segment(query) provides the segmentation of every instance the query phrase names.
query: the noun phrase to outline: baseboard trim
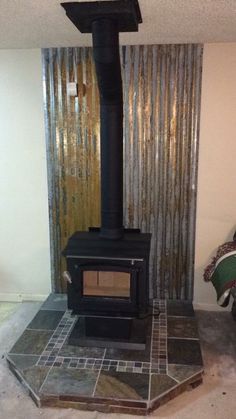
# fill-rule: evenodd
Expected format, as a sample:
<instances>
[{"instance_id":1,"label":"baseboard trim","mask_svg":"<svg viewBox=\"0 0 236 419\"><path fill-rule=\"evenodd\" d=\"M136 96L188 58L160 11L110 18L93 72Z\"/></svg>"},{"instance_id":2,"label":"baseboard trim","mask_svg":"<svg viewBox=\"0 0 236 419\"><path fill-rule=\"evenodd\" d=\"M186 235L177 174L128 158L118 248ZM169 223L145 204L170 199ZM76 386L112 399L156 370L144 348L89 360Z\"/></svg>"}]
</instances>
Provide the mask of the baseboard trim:
<instances>
[{"instance_id":1,"label":"baseboard trim","mask_svg":"<svg viewBox=\"0 0 236 419\"><path fill-rule=\"evenodd\" d=\"M0 293L0 301L3 302L14 302L33 301L45 301L49 294L26 294L8 293Z\"/></svg>"},{"instance_id":2,"label":"baseboard trim","mask_svg":"<svg viewBox=\"0 0 236 419\"><path fill-rule=\"evenodd\" d=\"M28 294L6 293L0 293L0 302L13 302L34 301L45 301L49 294ZM193 302L194 309L198 310L209 311L217 311L221 312L226 311L231 311L232 302L229 303L228 307L223 308L216 304L212 304L202 303Z\"/></svg>"},{"instance_id":3,"label":"baseboard trim","mask_svg":"<svg viewBox=\"0 0 236 419\"><path fill-rule=\"evenodd\" d=\"M227 311L231 311L232 302L231 304L231 301L227 307L220 307L220 306L216 304L212 304L202 303L193 302L193 306L195 310L212 311L222 312Z\"/></svg>"}]
</instances>

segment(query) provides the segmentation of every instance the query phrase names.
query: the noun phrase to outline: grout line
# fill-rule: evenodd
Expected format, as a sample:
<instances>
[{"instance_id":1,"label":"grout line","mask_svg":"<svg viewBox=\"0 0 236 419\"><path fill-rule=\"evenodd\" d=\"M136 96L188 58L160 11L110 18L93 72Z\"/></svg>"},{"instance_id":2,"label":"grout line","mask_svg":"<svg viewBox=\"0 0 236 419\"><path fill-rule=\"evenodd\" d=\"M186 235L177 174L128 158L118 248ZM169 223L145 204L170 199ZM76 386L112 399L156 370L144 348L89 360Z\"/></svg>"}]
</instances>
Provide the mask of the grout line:
<instances>
[{"instance_id":1,"label":"grout line","mask_svg":"<svg viewBox=\"0 0 236 419\"><path fill-rule=\"evenodd\" d=\"M179 384L182 382L178 380L172 376L167 372L167 374L168 376Z\"/></svg>"},{"instance_id":2,"label":"grout line","mask_svg":"<svg viewBox=\"0 0 236 419\"><path fill-rule=\"evenodd\" d=\"M49 370L43 382L38 391L39 396L41 391L41 390L46 381L48 377L50 372L51 372L52 367L53 369L53 364L49 369Z\"/></svg>"},{"instance_id":3,"label":"grout line","mask_svg":"<svg viewBox=\"0 0 236 419\"><path fill-rule=\"evenodd\" d=\"M173 318L171 317L176 318L182 318L196 320L196 319L195 315L188 316L186 315L187 316L181 315L171 315L167 314L167 317L170 318L170 317Z\"/></svg>"},{"instance_id":4,"label":"grout line","mask_svg":"<svg viewBox=\"0 0 236 419\"><path fill-rule=\"evenodd\" d=\"M42 329L28 328L28 326L25 330L35 331L42 332L42 331L45 332L45 331L48 332L53 332L57 329Z\"/></svg>"},{"instance_id":5,"label":"grout line","mask_svg":"<svg viewBox=\"0 0 236 419\"><path fill-rule=\"evenodd\" d=\"M204 373L204 372L203 368L202 370L199 370L199 372L197 372L186 378L182 381L179 382L175 379L173 380L177 381L177 384L172 388L171 389L171 390L178 387L179 384L183 385L184 384L189 381L194 377L197 375L201 374L199 373ZM155 400L166 394L168 390L167 389L164 393L158 396L153 400ZM172 377L171 377L172 379L174 378Z\"/></svg>"},{"instance_id":6,"label":"grout line","mask_svg":"<svg viewBox=\"0 0 236 419\"><path fill-rule=\"evenodd\" d=\"M168 339L184 340L190 340L199 341L199 338L187 337L182 337L172 336L168 336Z\"/></svg>"},{"instance_id":7,"label":"grout line","mask_svg":"<svg viewBox=\"0 0 236 419\"><path fill-rule=\"evenodd\" d=\"M98 374L94 388L94 390L92 396L93 397L95 396L96 388L98 383L98 379L99 380L102 368L104 359L106 354L107 349L105 349L104 352L102 360L100 370L99 368Z\"/></svg>"},{"instance_id":8,"label":"grout line","mask_svg":"<svg viewBox=\"0 0 236 419\"><path fill-rule=\"evenodd\" d=\"M182 366L184 367L188 367L190 368L194 366L194 367L198 367L203 369L204 367L203 365L191 364L182 364L170 363L170 365L172 365L182 367Z\"/></svg>"},{"instance_id":9,"label":"grout line","mask_svg":"<svg viewBox=\"0 0 236 419\"><path fill-rule=\"evenodd\" d=\"M6 356L9 355L9 356L13 355L22 356L34 356L39 358L41 355L39 354L30 354L32 353L28 354L30 353L25 354L19 353L8 352L7 354L6 352Z\"/></svg>"},{"instance_id":10,"label":"grout line","mask_svg":"<svg viewBox=\"0 0 236 419\"><path fill-rule=\"evenodd\" d=\"M66 312L67 311L67 307L66 306L65 310L63 310L55 308L48 308L42 307L44 308L41 307L39 311L53 311L62 312Z\"/></svg>"}]
</instances>

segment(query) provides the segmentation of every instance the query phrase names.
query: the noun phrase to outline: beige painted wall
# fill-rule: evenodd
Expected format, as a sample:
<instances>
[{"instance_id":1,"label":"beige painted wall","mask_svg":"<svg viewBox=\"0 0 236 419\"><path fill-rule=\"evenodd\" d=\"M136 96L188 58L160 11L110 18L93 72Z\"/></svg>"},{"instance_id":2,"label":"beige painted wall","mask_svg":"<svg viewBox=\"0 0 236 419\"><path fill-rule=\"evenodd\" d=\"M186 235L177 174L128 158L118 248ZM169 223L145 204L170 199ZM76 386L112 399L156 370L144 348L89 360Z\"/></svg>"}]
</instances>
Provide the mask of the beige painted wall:
<instances>
[{"instance_id":1,"label":"beige painted wall","mask_svg":"<svg viewBox=\"0 0 236 419\"><path fill-rule=\"evenodd\" d=\"M232 239L232 235L236 228L236 172L235 168L236 158L236 43L228 44L208 44L204 46L203 73L200 133L200 145L199 164L197 210L196 240L195 273L194 302L201 304L212 305L216 308L216 296L215 291L211 284L203 282L202 277L204 267L208 264L218 245L228 240Z\"/></svg>"},{"instance_id":2,"label":"beige painted wall","mask_svg":"<svg viewBox=\"0 0 236 419\"><path fill-rule=\"evenodd\" d=\"M51 288L50 281L49 230L46 167L46 157L44 128L41 71L41 51L37 50L0 50L0 198L0 300L15 300L23 298L36 298L49 293Z\"/></svg>"}]
</instances>

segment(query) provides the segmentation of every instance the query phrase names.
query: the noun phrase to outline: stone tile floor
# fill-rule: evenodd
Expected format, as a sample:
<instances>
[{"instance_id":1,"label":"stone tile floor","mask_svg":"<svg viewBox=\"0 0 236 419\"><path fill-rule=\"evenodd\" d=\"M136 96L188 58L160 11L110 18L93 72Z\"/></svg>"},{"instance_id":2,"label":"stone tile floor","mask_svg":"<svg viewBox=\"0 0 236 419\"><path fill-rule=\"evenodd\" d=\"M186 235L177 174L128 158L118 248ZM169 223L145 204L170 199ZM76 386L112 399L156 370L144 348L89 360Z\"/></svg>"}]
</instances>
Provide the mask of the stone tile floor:
<instances>
[{"instance_id":1,"label":"stone tile floor","mask_svg":"<svg viewBox=\"0 0 236 419\"><path fill-rule=\"evenodd\" d=\"M201 382L203 369L201 351L193 309L191 303L164 301L154 301L152 323L149 339L145 351L98 348L88 348L71 346L67 344L68 337L78 317L72 315L66 306L66 295L51 294L15 344L9 352L7 358L11 370L24 385L38 406L50 406L73 407L86 410L97 410L107 412L117 412L143 415L158 407L165 402L189 387L189 385L195 386Z\"/></svg>"}]
</instances>

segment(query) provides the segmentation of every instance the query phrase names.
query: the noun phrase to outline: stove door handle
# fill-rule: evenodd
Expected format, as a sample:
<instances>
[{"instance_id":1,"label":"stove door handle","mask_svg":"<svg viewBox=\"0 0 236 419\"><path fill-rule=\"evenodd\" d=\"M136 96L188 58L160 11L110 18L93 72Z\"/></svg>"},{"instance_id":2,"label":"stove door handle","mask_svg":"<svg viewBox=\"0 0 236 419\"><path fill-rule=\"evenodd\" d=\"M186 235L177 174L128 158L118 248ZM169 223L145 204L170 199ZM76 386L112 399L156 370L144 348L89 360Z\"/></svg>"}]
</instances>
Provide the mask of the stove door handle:
<instances>
[{"instance_id":1,"label":"stove door handle","mask_svg":"<svg viewBox=\"0 0 236 419\"><path fill-rule=\"evenodd\" d=\"M70 285L72 282L71 276L69 272L68 271L64 271L62 274L62 276L63 280L67 281Z\"/></svg>"}]
</instances>

